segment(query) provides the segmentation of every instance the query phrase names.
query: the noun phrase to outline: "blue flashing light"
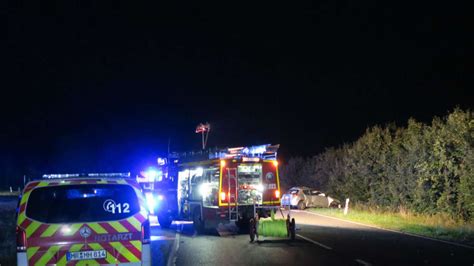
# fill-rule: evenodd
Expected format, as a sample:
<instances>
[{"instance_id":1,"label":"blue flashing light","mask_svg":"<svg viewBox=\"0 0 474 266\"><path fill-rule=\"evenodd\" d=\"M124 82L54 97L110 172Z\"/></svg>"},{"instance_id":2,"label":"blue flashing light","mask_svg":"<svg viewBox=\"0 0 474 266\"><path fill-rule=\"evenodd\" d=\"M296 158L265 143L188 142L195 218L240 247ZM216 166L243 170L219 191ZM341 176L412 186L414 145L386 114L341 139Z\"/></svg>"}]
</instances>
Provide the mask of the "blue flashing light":
<instances>
[{"instance_id":1,"label":"blue flashing light","mask_svg":"<svg viewBox=\"0 0 474 266\"><path fill-rule=\"evenodd\" d=\"M150 214L154 214L154 210L156 203L156 202L152 193L149 192L145 193L145 195L146 200L150 213Z\"/></svg>"}]
</instances>

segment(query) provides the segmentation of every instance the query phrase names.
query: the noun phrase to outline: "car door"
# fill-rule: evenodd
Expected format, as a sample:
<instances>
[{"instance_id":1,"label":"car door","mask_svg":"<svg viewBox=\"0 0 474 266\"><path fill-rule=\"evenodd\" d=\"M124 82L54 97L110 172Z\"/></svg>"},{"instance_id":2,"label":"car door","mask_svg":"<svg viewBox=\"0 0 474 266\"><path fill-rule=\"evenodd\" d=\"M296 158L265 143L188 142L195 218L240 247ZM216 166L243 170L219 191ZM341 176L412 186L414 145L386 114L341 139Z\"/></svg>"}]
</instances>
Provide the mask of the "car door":
<instances>
[{"instance_id":1,"label":"car door","mask_svg":"<svg viewBox=\"0 0 474 266\"><path fill-rule=\"evenodd\" d=\"M327 207L328 205L327 199L324 193L321 192L317 190L311 190L311 196L313 204L316 207Z\"/></svg>"},{"instance_id":2,"label":"car door","mask_svg":"<svg viewBox=\"0 0 474 266\"><path fill-rule=\"evenodd\" d=\"M304 200L306 207L313 207L313 203L312 199L311 192L309 189L304 189L303 192L305 200L304 198Z\"/></svg>"}]
</instances>

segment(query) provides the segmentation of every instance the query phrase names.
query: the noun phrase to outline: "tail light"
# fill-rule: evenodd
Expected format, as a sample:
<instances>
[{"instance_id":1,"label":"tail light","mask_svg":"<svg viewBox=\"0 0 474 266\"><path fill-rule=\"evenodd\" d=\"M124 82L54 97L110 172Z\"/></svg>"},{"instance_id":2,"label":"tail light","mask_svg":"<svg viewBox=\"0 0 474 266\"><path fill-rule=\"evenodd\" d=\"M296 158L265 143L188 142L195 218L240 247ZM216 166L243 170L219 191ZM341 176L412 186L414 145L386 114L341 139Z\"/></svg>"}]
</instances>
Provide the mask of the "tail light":
<instances>
[{"instance_id":1,"label":"tail light","mask_svg":"<svg viewBox=\"0 0 474 266\"><path fill-rule=\"evenodd\" d=\"M280 198L280 191L279 190L275 190L275 196L276 198Z\"/></svg>"},{"instance_id":2,"label":"tail light","mask_svg":"<svg viewBox=\"0 0 474 266\"><path fill-rule=\"evenodd\" d=\"M220 197L221 195L221 201L225 201L226 199L226 193L225 192L221 192Z\"/></svg>"},{"instance_id":3,"label":"tail light","mask_svg":"<svg viewBox=\"0 0 474 266\"><path fill-rule=\"evenodd\" d=\"M150 224L149 220L146 220L142 225L141 231L142 233L142 243L145 244L149 244L150 242Z\"/></svg>"},{"instance_id":4,"label":"tail light","mask_svg":"<svg viewBox=\"0 0 474 266\"><path fill-rule=\"evenodd\" d=\"M16 237L17 251L20 252L25 252L26 250L27 241L26 238L26 234L24 230L17 226L16 229Z\"/></svg>"}]
</instances>

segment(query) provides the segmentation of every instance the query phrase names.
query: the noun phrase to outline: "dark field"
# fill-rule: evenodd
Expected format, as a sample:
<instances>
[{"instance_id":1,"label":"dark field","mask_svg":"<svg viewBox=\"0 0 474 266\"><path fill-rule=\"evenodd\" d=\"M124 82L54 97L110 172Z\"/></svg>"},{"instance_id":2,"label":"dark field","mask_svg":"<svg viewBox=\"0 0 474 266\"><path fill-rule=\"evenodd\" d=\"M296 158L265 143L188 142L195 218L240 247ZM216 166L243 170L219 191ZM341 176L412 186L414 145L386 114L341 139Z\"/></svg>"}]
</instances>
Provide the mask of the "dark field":
<instances>
[{"instance_id":1,"label":"dark field","mask_svg":"<svg viewBox=\"0 0 474 266\"><path fill-rule=\"evenodd\" d=\"M17 202L17 197L13 196L0 196L0 265L16 265L15 237L15 209Z\"/></svg>"}]
</instances>

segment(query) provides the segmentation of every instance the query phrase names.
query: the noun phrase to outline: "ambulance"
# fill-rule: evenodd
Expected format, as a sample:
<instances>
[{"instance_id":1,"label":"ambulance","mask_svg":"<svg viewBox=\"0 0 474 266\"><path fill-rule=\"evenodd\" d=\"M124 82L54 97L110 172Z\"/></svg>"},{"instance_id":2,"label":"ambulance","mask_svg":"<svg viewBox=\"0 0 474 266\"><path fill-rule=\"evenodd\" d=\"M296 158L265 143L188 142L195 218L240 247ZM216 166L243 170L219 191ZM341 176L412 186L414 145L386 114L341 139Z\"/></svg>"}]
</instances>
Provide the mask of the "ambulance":
<instances>
[{"instance_id":1,"label":"ambulance","mask_svg":"<svg viewBox=\"0 0 474 266\"><path fill-rule=\"evenodd\" d=\"M30 182L26 185L20 199L18 211L16 231L17 243L17 265L151 265L149 213L139 185L136 180L130 177L130 173L90 173L88 174L60 174L44 175L43 179Z\"/></svg>"}]
</instances>

